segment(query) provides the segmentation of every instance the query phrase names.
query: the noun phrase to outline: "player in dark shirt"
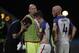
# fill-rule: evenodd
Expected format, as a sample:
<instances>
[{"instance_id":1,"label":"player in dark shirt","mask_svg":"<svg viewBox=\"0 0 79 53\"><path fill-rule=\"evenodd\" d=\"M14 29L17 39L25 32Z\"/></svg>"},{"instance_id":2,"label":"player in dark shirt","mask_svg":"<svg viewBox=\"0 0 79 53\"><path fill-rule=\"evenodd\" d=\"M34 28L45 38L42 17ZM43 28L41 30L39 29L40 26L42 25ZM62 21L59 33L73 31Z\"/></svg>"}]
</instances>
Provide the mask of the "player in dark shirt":
<instances>
[{"instance_id":1,"label":"player in dark shirt","mask_svg":"<svg viewBox=\"0 0 79 53\"><path fill-rule=\"evenodd\" d=\"M12 22L8 28L7 32L6 43L5 53L17 53L17 48L18 40L17 40L20 34L29 27L29 23L31 24L31 20L30 20L30 19L27 18L27 19L26 19L21 22L19 21L21 20L17 20L17 19ZM27 21L29 20L30 21Z\"/></svg>"}]
</instances>

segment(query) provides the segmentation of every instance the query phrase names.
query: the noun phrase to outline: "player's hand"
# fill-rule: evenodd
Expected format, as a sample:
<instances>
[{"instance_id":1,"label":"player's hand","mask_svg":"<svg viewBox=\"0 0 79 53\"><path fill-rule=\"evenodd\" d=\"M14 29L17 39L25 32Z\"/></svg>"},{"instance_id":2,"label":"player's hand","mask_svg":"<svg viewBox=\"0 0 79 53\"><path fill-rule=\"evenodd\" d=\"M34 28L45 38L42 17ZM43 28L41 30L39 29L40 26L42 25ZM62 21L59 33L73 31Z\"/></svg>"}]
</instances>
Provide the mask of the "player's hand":
<instances>
[{"instance_id":1,"label":"player's hand","mask_svg":"<svg viewBox=\"0 0 79 53\"><path fill-rule=\"evenodd\" d=\"M17 46L17 50L21 50L20 49L22 45L20 41L19 44Z\"/></svg>"},{"instance_id":2,"label":"player's hand","mask_svg":"<svg viewBox=\"0 0 79 53\"><path fill-rule=\"evenodd\" d=\"M22 22L21 25L21 29L23 29L23 30L27 28L25 26Z\"/></svg>"}]
</instances>

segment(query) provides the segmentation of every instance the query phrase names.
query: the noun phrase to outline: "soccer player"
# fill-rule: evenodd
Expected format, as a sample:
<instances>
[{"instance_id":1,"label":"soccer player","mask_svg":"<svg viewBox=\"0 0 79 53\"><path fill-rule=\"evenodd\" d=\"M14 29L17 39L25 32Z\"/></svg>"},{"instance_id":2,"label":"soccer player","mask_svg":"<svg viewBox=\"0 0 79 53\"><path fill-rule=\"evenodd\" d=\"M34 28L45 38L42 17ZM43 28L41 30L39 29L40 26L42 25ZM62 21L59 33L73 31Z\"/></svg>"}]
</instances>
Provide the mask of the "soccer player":
<instances>
[{"instance_id":1,"label":"soccer player","mask_svg":"<svg viewBox=\"0 0 79 53\"><path fill-rule=\"evenodd\" d=\"M70 44L69 46L69 41L73 39L76 31L76 27L71 23L70 19L66 17L61 15L62 9L62 7L58 5L57 5L53 7L52 8L52 13L55 18L53 24L53 29L55 36L54 40L56 44L56 53L69 53L69 48ZM70 27L72 29L71 32L73 33L69 33L70 31Z\"/></svg>"},{"instance_id":2,"label":"soccer player","mask_svg":"<svg viewBox=\"0 0 79 53\"><path fill-rule=\"evenodd\" d=\"M27 17L25 17L27 18L22 21L21 22L21 28L17 36L18 36L18 40L17 43L18 41L17 48L17 53L25 53L26 51L25 52L26 48L24 39L24 35L21 35L26 31L28 31L28 29L31 25L32 24L32 20Z\"/></svg>"},{"instance_id":3,"label":"soccer player","mask_svg":"<svg viewBox=\"0 0 79 53\"><path fill-rule=\"evenodd\" d=\"M50 32L49 28L50 28L48 23L43 19L43 16L41 11L37 11L39 12L35 13L35 20L37 25L38 31L38 36L40 39L40 46L38 52L39 53L50 53L51 51L51 47L49 43Z\"/></svg>"},{"instance_id":4,"label":"soccer player","mask_svg":"<svg viewBox=\"0 0 79 53\"><path fill-rule=\"evenodd\" d=\"M37 30L35 26L34 15L37 11L37 8L35 4L30 4L29 7L29 11L28 9L29 13L29 14L25 16L22 20L23 20L27 17L32 20L32 24L31 25L28 29L28 31L26 31L23 33L24 37L25 45L26 45L26 49L27 53L36 53L39 45L39 41L40 41L37 35L36 29Z\"/></svg>"},{"instance_id":5,"label":"soccer player","mask_svg":"<svg viewBox=\"0 0 79 53\"><path fill-rule=\"evenodd\" d=\"M27 28L31 25L32 21L31 20L27 18L28 19L26 19L21 22L19 22L21 21L17 19L12 22L9 27L7 31L9 31L7 33L6 42L5 49L5 53L17 53L17 50L18 38L22 32L25 32L23 31L27 30ZM21 35L21 37L22 37L22 36ZM22 53L22 52L21 51L21 53Z\"/></svg>"}]
</instances>

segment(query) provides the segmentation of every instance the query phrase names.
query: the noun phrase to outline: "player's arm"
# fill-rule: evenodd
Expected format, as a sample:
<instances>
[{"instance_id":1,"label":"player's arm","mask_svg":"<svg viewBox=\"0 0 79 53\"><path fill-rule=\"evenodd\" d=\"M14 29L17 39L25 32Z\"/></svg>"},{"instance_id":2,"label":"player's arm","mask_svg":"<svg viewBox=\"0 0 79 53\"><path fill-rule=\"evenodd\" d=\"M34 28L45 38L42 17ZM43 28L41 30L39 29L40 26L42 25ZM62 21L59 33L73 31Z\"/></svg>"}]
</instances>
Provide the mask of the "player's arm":
<instances>
[{"instance_id":1,"label":"player's arm","mask_svg":"<svg viewBox=\"0 0 79 53\"><path fill-rule=\"evenodd\" d=\"M77 30L75 26L73 26L72 29L72 39L73 39Z\"/></svg>"},{"instance_id":2,"label":"player's arm","mask_svg":"<svg viewBox=\"0 0 79 53\"><path fill-rule=\"evenodd\" d=\"M25 28L22 22L21 24L21 28L19 32L16 34L20 35L24 30L25 32Z\"/></svg>"},{"instance_id":3,"label":"player's arm","mask_svg":"<svg viewBox=\"0 0 79 53\"><path fill-rule=\"evenodd\" d=\"M20 34L25 31L27 31L27 30L30 26L32 23L31 19L27 17L25 18L27 19L22 20L21 25L21 29L18 34Z\"/></svg>"},{"instance_id":4,"label":"player's arm","mask_svg":"<svg viewBox=\"0 0 79 53\"><path fill-rule=\"evenodd\" d=\"M54 38L55 43L57 40L57 27L56 23L53 23L52 34L53 32Z\"/></svg>"},{"instance_id":5,"label":"player's arm","mask_svg":"<svg viewBox=\"0 0 79 53\"><path fill-rule=\"evenodd\" d=\"M36 19L35 22L35 26L37 35L41 42L42 38L42 34L43 36L42 29L40 26L40 25Z\"/></svg>"},{"instance_id":6,"label":"player's arm","mask_svg":"<svg viewBox=\"0 0 79 53\"><path fill-rule=\"evenodd\" d=\"M50 31L49 33L50 29L48 28L50 28L48 23L46 23L46 27L44 31L45 31L45 35L44 33L43 38L41 42L42 43L47 43L45 44L49 43Z\"/></svg>"},{"instance_id":7,"label":"player's arm","mask_svg":"<svg viewBox=\"0 0 79 53\"><path fill-rule=\"evenodd\" d=\"M71 23L70 24L70 28L72 29L69 37L71 41L74 37L76 32L76 30L77 30L75 26Z\"/></svg>"},{"instance_id":8,"label":"player's arm","mask_svg":"<svg viewBox=\"0 0 79 53\"><path fill-rule=\"evenodd\" d=\"M48 37L50 36L50 28L48 23L46 23L45 35Z\"/></svg>"},{"instance_id":9,"label":"player's arm","mask_svg":"<svg viewBox=\"0 0 79 53\"><path fill-rule=\"evenodd\" d=\"M27 15L21 20L21 22L26 19Z\"/></svg>"},{"instance_id":10,"label":"player's arm","mask_svg":"<svg viewBox=\"0 0 79 53\"><path fill-rule=\"evenodd\" d=\"M37 35L39 33L40 25L36 19L34 20L35 22L35 27L37 30L36 29Z\"/></svg>"},{"instance_id":11,"label":"player's arm","mask_svg":"<svg viewBox=\"0 0 79 53\"><path fill-rule=\"evenodd\" d=\"M24 19L21 23L20 21L21 26L20 30L18 30L20 31L16 33L16 32L12 34L14 38L15 38L25 31L27 31L28 28L28 26L29 28L32 23L31 19L27 17L28 18ZM16 26L16 28L19 28L20 26Z\"/></svg>"}]
</instances>

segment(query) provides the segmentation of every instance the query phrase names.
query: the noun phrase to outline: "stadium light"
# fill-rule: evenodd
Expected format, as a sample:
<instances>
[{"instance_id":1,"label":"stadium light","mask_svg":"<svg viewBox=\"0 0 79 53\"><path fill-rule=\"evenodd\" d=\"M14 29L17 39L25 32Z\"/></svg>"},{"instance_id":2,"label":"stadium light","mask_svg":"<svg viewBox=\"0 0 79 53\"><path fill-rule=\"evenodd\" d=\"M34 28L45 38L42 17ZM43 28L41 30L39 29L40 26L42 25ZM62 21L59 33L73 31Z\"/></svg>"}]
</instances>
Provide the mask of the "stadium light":
<instances>
[{"instance_id":1,"label":"stadium light","mask_svg":"<svg viewBox=\"0 0 79 53\"><path fill-rule=\"evenodd\" d=\"M10 16L6 16L5 21L9 21L10 20Z\"/></svg>"},{"instance_id":2,"label":"stadium light","mask_svg":"<svg viewBox=\"0 0 79 53\"><path fill-rule=\"evenodd\" d=\"M1 18L4 19L5 15L4 13L1 13Z\"/></svg>"},{"instance_id":3,"label":"stadium light","mask_svg":"<svg viewBox=\"0 0 79 53\"><path fill-rule=\"evenodd\" d=\"M68 11L63 11L62 14L64 16L68 16Z\"/></svg>"}]
</instances>

